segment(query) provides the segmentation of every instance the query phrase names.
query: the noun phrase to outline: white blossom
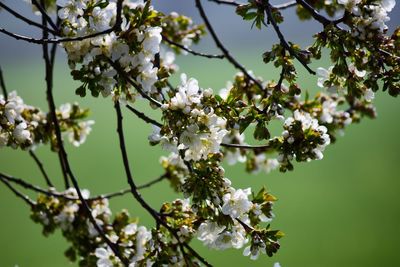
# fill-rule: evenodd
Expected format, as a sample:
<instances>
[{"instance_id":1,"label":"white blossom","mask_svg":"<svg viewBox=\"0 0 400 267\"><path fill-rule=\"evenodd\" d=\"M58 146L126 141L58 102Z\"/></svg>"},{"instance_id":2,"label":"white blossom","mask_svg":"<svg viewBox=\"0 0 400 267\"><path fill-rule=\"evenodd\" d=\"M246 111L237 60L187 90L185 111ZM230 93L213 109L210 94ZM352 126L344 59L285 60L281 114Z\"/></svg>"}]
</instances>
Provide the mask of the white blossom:
<instances>
[{"instance_id":1,"label":"white blossom","mask_svg":"<svg viewBox=\"0 0 400 267\"><path fill-rule=\"evenodd\" d=\"M249 196L251 194L251 190L252 189L248 188L244 190L240 189L236 190L233 187L229 188L229 192L223 196L222 214L229 215L233 218L237 218L241 216L245 213L249 211L253 205L251 201L248 200L248 194Z\"/></svg>"},{"instance_id":2,"label":"white blossom","mask_svg":"<svg viewBox=\"0 0 400 267\"><path fill-rule=\"evenodd\" d=\"M114 265L110 258L111 257L114 255L110 248L106 248L108 249L101 247L95 249L95 256L98 258L97 263L97 267L113 267Z\"/></svg>"},{"instance_id":3,"label":"white blossom","mask_svg":"<svg viewBox=\"0 0 400 267\"><path fill-rule=\"evenodd\" d=\"M268 159L264 153L260 153L262 154L255 155L254 160L254 167L253 173L258 173L261 171L263 171L268 174L269 173L273 170L277 169L279 167L279 163L277 159Z\"/></svg>"}]
</instances>

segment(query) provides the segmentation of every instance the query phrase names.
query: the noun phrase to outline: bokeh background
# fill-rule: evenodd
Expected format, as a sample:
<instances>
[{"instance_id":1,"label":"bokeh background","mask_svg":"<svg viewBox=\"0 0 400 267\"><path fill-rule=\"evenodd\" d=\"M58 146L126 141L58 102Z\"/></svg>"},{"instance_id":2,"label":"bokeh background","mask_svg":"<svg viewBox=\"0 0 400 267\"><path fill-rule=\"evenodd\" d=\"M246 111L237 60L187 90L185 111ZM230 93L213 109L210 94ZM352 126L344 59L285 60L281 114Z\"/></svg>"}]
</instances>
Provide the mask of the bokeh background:
<instances>
[{"instance_id":1,"label":"bokeh background","mask_svg":"<svg viewBox=\"0 0 400 267\"><path fill-rule=\"evenodd\" d=\"M252 187L256 190L264 185L280 199L275 206L273 227L284 231L286 235L281 241L282 249L272 258L260 257L258 261L252 261L242 255L242 250L210 251L195 240L193 245L216 266L272 266L274 262L280 262L283 267L311 267L330 266L353 267L400 266L400 183L399 166L400 144L399 107L396 99L389 97L386 93L378 92L375 101L378 112L378 120L366 119L360 124L350 126L336 144L328 147L323 160L295 165L295 171L283 174L276 171L269 174L251 175L244 172L244 166L226 167L227 176L233 181L235 187ZM86 97L82 99L75 95L73 90L79 85L70 78L64 53L59 50L55 74L55 96L57 105L67 102L78 102L84 107L89 107L96 123L86 143L78 149L67 145L72 167L82 187L91 189L92 194L104 193L127 187L117 141L115 114L111 99ZM30 209L6 188L0 185L0 266L41 267L78 266L68 262L63 253L68 245L59 232L45 238L41 233L41 228L29 219ZM216 30L229 48L244 65L266 79L277 79L279 71L262 63L261 54L277 41L272 29L250 30L250 23L242 22L231 7L225 7L204 3ZM10 39L2 34L0 40L0 61L9 91L17 90L27 103L47 110L45 98L44 67L39 46ZM146 139L152 128L125 111L125 130L130 159L134 175L139 185L156 177L162 172L157 160L164 153L157 147L150 147ZM227 63L217 59L211 60L190 56L180 56L177 60L181 71L198 79L203 88L211 87L217 92L237 72ZM44 186L39 170L27 153L3 148L0 152L0 171ZM305 45L312 43L312 34L321 29L319 24L308 22L298 22L292 9L282 12L287 17L281 28L289 40ZM192 16L195 22L201 22L194 5L194 1L180 0L153 0L155 7L166 12L175 11ZM152 226L154 222L131 197L112 199L111 206L114 212L126 208L145 225ZM164 182L142 191L144 198L156 208L164 201L171 201L177 197ZM37 153L43 161L54 182L62 189L62 178L56 154L50 152L47 146L37 148ZM14 32L32 36L40 37L40 32L26 26L2 11L0 15L0 25ZM299 83L312 93L316 91L316 77L309 76L299 66L300 74ZM5 3L34 18L28 5L23 1L6 0ZM209 52L217 52L208 36L196 49ZM391 13L390 30L400 23L400 6ZM157 118L160 114L148 109L147 104L138 100L137 107ZM328 60L323 60L312 65L326 67L330 65Z\"/></svg>"}]
</instances>

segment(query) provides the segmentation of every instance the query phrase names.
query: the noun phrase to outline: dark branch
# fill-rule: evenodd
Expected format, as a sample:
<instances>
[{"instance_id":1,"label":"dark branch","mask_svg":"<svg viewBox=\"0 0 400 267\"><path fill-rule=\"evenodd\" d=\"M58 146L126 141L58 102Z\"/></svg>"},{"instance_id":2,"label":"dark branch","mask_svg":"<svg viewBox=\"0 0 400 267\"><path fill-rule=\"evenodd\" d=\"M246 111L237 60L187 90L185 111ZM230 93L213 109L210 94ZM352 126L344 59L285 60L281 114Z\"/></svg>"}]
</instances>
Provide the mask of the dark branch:
<instances>
[{"instance_id":1,"label":"dark branch","mask_svg":"<svg viewBox=\"0 0 400 267\"><path fill-rule=\"evenodd\" d=\"M184 46L181 44L175 42L171 40L167 37L164 35L162 35L163 40L169 44L173 46L175 46L191 54L198 56L209 58L217 58L222 59L226 56L222 55L217 55L207 54L199 52L197 52L189 48Z\"/></svg>"},{"instance_id":2,"label":"dark branch","mask_svg":"<svg viewBox=\"0 0 400 267\"><path fill-rule=\"evenodd\" d=\"M0 181L2 181L15 195L23 200L31 207L33 207L35 204L29 197L23 194L14 188L7 180L3 179L4 178L0 176Z\"/></svg>"},{"instance_id":3,"label":"dark branch","mask_svg":"<svg viewBox=\"0 0 400 267\"><path fill-rule=\"evenodd\" d=\"M122 19L121 14L122 16L122 0L118 0L117 5L117 17L116 22L113 27L100 32L95 33L82 36L75 37L53 38L43 37L42 39L38 39L21 35L19 34L13 33L3 28L0 28L0 32L1 32L9 36L18 40L22 40L28 42L38 44L52 43L56 44L65 42L69 42L80 41L91 38L103 35L108 34L114 31L119 32L121 28ZM47 30L47 27L42 25L43 30Z\"/></svg>"},{"instance_id":4,"label":"dark branch","mask_svg":"<svg viewBox=\"0 0 400 267\"><path fill-rule=\"evenodd\" d=\"M211 35L216 45L222 52L226 58L233 66L241 71L246 77L252 81L261 89L263 89L263 87L261 83L251 75L248 72L245 67L238 62L233 56L231 56L229 51L227 50L218 37L211 24L205 12L201 3L201 0L195 0L197 9L198 9L201 16L205 23L207 28Z\"/></svg>"},{"instance_id":5,"label":"dark branch","mask_svg":"<svg viewBox=\"0 0 400 267\"><path fill-rule=\"evenodd\" d=\"M32 157L39 168L45 180L47 185L50 187L54 187L54 186L50 180L48 175L44 168L43 164L40 160L32 150L29 150L29 155Z\"/></svg>"},{"instance_id":6,"label":"dark branch","mask_svg":"<svg viewBox=\"0 0 400 267\"><path fill-rule=\"evenodd\" d=\"M51 61L49 57L48 44L43 42L42 46L43 54L43 58L45 62L45 66L46 74L45 72L47 100L49 105L51 119L52 119L56 135L56 139L59 152L60 161L63 169L63 173L68 174L82 204L83 209L88 217L89 220L99 234L99 235L110 248L117 257L127 266L129 263L125 256L120 253L118 246L109 239L104 232L97 223L86 200L85 200L83 196L76 178L73 173L68 160L68 156L63 145L63 140L62 140L60 127L57 118L56 113L56 109L52 89L53 91L53 67ZM45 30L43 30L43 39L48 39L48 32ZM45 16L42 16L42 25L46 27L46 21ZM68 180L66 178L66 186Z\"/></svg>"},{"instance_id":7,"label":"dark branch","mask_svg":"<svg viewBox=\"0 0 400 267\"><path fill-rule=\"evenodd\" d=\"M3 96L4 94L4 99L7 100L8 96L7 88L6 87L4 78L1 66L0 69L0 86L2 90Z\"/></svg>"},{"instance_id":8,"label":"dark branch","mask_svg":"<svg viewBox=\"0 0 400 267\"><path fill-rule=\"evenodd\" d=\"M290 1L282 4L277 5L273 5L273 8L280 10L283 10L296 6L297 4L296 0L292 0L294 1Z\"/></svg>"},{"instance_id":9,"label":"dark branch","mask_svg":"<svg viewBox=\"0 0 400 267\"><path fill-rule=\"evenodd\" d=\"M226 147L232 148L245 149L269 149L272 147L268 144L262 145L251 145L233 144L221 143L221 146Z\"/></svg>"},{"instance_id":10,"label":"dark branch","mask_svg":"<svg viewBox=\"0 0 400 267\"><path fill-rule=\"evenodd\" d=\"M62 193L57 192L53 190L45 189L27 182L23 179L12 177L3 173L0 173L0 177L23 187L26 189L49 196L75 201L81 199L77 198L68 196ZM129 188L128 189L124 189L116 192L105 194L98 195L87 199L88 202L101 199L110 199L115 197L122 196L128 193L132 190ZM149 182L144 184L137 187L139 189L143 189L148 188L155 184L160 182L167 177L163 175Z\"/></svg>"},{"instance_id":11,"label":"dark branch","mask_svg":"<svg viewBox=\"0 0 400 267\"><path fill-rule=\"evenodd\" d=\"M127 181L131 189L131 192L134 197L144 209L148 211L154 218L158 218L158 212L156 211L145 202L138 190L133 178L132 172L131 172L128 158L123 130L123 118L120 106L118 101L116 101L114 106L116 111L117 117L117 131L119 139L121 153L126 174Z\"/></svg>"},{"instance_id":12,"label":"dark branch","mask_svg":"<svg viewBox=\"0 0 400 267\"><path fill-rule=\"evenodd\" d=\"M117 119L117 131L119 139L120 144L120 148L127 179L127 181L131 189L131 192L133 196L138 202L154 219L157 223L164 226L178 241L181 244L186 248L191 251L192 254L196 257L204 264L207 266L212 266L186 243L182 243L179 238L175 230L168 225L165 221L160 218L160 214L151 207L142 197L134 181L133 176L130 169L129 161L126 148L125 139L123 131L123 118L120 106L118 101L116 101L114 106L116 111Z\"/></svg>"},{"instance_id":13,"label":"dark branch","mask_svg":"<svg viewBox=\"0 0 400 267\"><path fill-rule=\"evenodd\" d=\"M14 33L11 32L5 29L0 27L0 32L1 32L13 38L18 40L22 40L31 43L39 44L60 43L67 42L80 41L91 38L110 33L115 29L112 28L108 29L104 31L91 34L83 36L74 37L56 38L46 38L38 39Z\"/></svg>"},{"instance_id":14,"label":"dark branch","mask_svg":"<svg viewBox=\"0 0 400 267\"><path fill-rule=\"evenodd\" d=\"M120 76L121 76L137 90L141 96L150 101L150 102L158 107L161 107L162 105L163 104L148 95L144 92L138 83L130 78L120 66L116 63L109 59L109 62L113 68L117 71Z\"/></svg>"},{"instance_id":15,"label":"dark branch","mask_svg":"<svg viewBox=\"0 0 400 267\"><path fill-rule=\"evenodd\" d=\"M53 28L55 32L59 32L59 30L55 23L52 20L49 16L44 8L44 3L42 0L40 4L37 0L32 0L32 3L37 7L40 12L42 16L46 21L48 23L49 23L52 28ZM46 28L47 28L46 26L42 21L42 26Z\"/></svg>"},{"instance_id":16,"label":"dark branch","mask_svg":"<svg viewBox=\"0 0 400 267\"><path fill-rule=\"evenodd\" d=\"M16 18L21 20L32 26L47 30L48 32L53 34L54 35L58 35L58 32L54 31L54 30L47 27L45 27L41 24L29 19L22 15L18 13L9 7L5 5L6 4L0 2L0 7L1 7L5 10L11 14Z\"/></svg>"},{"instance_id":17,"label":"dark branch","mask_svg":"<svg viewBox=\"0 0 400 267\"><path fill-rule=\"evenodd\" d=\"M162 124L151 118L150 118L142 112L141 112L137 110L131 106L130 105L126 105L127 108L138 117L147 123L154 125L160 128L163 126Z\"/></svg>"},{"instance_id":18,"label":"dark branch","mask_svg":"<svg viewBox=\"0 0 400 267\"><path fill-rule=\"evenodd\" d=\"M279 26L278 25L273 16L270 4L268 2L264 4L264 5L268 21L270 21L274 29L277 34L282 46L289 52L291 56L295 57L307 70L309 73L314 75L316 74L308 65L303 59L299 57L299 56L288 43L280 30Z\"/></svg>"},{"instance_id":19,"label":"dark branch","mask_svg":"<svg viewBox=\"0 0 400 267\"><path fill-rule=\"evenodd\" d=\"M213 2L220 5L227 5L235 7L237 7L241 5L245 5L247 3L241 3L233 1L221 0L210 0L208 1ZM293 1L289 1L289 2L273 6L275 9L282 10L292 7L296 6L297 4L298 3L294 0Z\"/></svg>"},{"instance_id":20,"label":"dark branch","mask_svg":"<svg viewBox=\"0 0 400 267\"><path fill-rule=\"evenodd\" d=\"M309 12L313 18L319 22L324 25L324 27L330 24L334 24L335 25L343 21L344 19L344 15L343 17L336 20L331 20L325 17L320 14L308 3L304 0L296 0L297 4L301 5L301 6Z\"/></svg>"},{"instance_id":21,"label":"dark branch","mask_svg":"<svg viewBox=\"0 0 400 267\"><path fill-rule=\"evenodd\" d=\"M235 2L234 1L224 0L210 0L208 1L213 2L220 5L228 5L237 7L244 4L241 3Z\"/></svg>"},{"instance_id":22,"label":"dark branch","mask_svg":"<svg viewBox=\"0 0 400 267\"><path fill-rule=\"evenodd\" d=\"M45 72L46 90L46 94L49 108L54 126L55 129L59 128L58 122L56 117L54 99L52 89L53 91L53 66L51 57L49 59L48 44L43 42L42 46L42 50L43 58L45 62ZM65 188L70 188L66 170L65 164L65 160L60 149L59 148L58 155L63 176L64 180ZM42 15L42 22L43 28L42 35L43 39L48 38L49 34L46 29L47 23L46 17ZM60 144L59 139L57 141L59 146ZM54 110L54 112L51 111ZM61 143L62 146L62 140Z\"/></svg>"}]
</instances>

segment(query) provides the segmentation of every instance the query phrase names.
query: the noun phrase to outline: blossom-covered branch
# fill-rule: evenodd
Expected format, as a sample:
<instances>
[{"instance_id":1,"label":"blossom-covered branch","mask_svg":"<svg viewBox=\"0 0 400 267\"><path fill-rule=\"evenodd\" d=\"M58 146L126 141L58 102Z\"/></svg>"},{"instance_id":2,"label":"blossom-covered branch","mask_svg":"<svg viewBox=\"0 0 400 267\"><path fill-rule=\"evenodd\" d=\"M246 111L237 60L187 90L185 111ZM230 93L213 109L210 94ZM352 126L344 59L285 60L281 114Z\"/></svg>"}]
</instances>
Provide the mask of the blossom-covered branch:
<instances>
[{"instance_id":1,"label":"blossom-covered branch","mask_svg":"<svg viewBox=\"0 0 400 267\"><path fill-rule=\"evenodd\" d=\"M49 112L27 105L15 91L8 93L0 70L0 83L3 93L0 97L0 146L28 151L40 169L48 189L5 174L0 174L0 181L31 206L32 219L43 226L43 234L48 235L59 229L71 245L65 254L73 261L78 260L81 266L212 266L190 246L191 241L196 238L211 249L243 249L243 254L254 260L264 253L271 257L278 251L283 233L271 227L275 197L267 189L235 188L221 165L243 163L248 173L294 170L294 162L306 162L323 159L325 151L350 124L358 122L364 117L377 117L372 101L377 90L387 91L394 96L400 94L399 42L400 28L389 35L386 23L395 4L393 0L340 0L336 2L307 2L300 0L275 5L263 0L250 0L245 3L221 0L210 0L215 3L235 7L238 15L259 29L271 26L280 41L264 52L263 61L280 69L279 77L257 77L234 58L212 26L209 17L200 0L194 1L205 25L195 24L189 17L175 12L164 14L151 5L151 1L93 0L61 0L32 1L32 7L41 17L42 23L27 19L4 4L0 6L18 19L43 30L41 39L18 35L0 27L1 32L14 38L42 45ZM76 104L65 104L56 109L53 84L53 73L57 47L61 47L66 53L72 78L80 83L74 92L84 100L87 95L109 97L115 109L118 141L128 189L91 197L88 190L81 188L70 164L63 140L65 135L76 148L84 143L94 122L86 119L89 111ZM139 119L152 125L154 131L147 137L151 146L158 145L169 154L160 158L162 176L138 186L129 161L121 105L125 107ZM210 88L202 88L198 80L187 76L174 60L177 54L226 60L240 71L218 93ZM281 10L294 6L300 20L313 19L324 28L315 35L312 46L304 47L290 42L279 28L284 19ZM112 217L109 199L129 193L154 220L155 227L140 226L125 210ZM58 154L65 185L64 192L55 189L42 163L33 151L47 144ZM138 190L148 187L165 180L183 199L167 200L158 208L152 208ZM312 74L318 74L319 93L313 95L298 81L297 60ZM207 30L222 55L205 54L190 49L191 45L199 42ZM317 64L324 53L329 53L332 65L311 70L309 63ZM136 103L143 101L158 113L157 120L137 108ZM35 203L13 187L15 184L39 194ZM278 125L282 130L272 132L272 125ZM176 74L180 74L180 82L175 85ZM332 19L340 11L340 19ZM57 22L51 19L56 12ZM246 143L250 135L252 145Z\"/></svg>"}]
</instances>

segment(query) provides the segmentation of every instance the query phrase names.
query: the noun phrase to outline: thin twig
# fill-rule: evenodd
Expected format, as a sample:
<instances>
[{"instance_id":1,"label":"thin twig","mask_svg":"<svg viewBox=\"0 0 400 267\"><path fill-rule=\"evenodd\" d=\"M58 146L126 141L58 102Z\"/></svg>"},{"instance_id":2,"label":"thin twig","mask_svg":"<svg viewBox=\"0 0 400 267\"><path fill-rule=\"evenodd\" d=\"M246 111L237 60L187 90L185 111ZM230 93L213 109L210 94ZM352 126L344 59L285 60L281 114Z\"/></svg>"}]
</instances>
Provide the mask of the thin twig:
<instances>
[{"instance_id":1,"label":"thin twig","mask_svg":"<svg viewBox=\"0 0 400 267\"><path fill-rule=\"evenodd\" d=\"M343 17L336 20L331 20L318 13L310 4L303 0L296 0L297 4L301 5L301 6L309 12L314 19L321 23L325 27L330 24L334 24L335 25L341 22L343 22L344 18L344 15Z\"/></svg>"},{"instance_id":2,"label":"thin twig","mask_svg":"<svg viewBox=\"0 0 400 267\"><path fill-rule=\"evenodd\" d=\"M58 35L58 33L52 29L45 27L41 24L29 19L22 15L18 13L9 7L5 5L6 4L0 2L0 7L2 8L11 14L16 18L21 20L32 26L34 26L42 29L46 29L48 32L53 34L54 35Z\"/></svg>"},{"instance_id":3,"label":"thin twig","mask_svg":"<svg viewBox=\"0 0 400 267\"><path fill-rule=\"evenodd\" d=\"M273 5L273 7L274 9L283 10L296 6L297 4L296 0L292 0L294 1L290 1L282 4L277 5Z\"/></svg>"},{"instance_id":4,"label":"thin twig","mask_svg":"<svg viewBox=\"0 0 400 267\"><path fill-rule=\"evenodd\" d=\"M2 177L8 181L19 185L29 190L49 196L58 197L56 198L61 198L73 201L80 200L79 198L73 197L68 196L63 193L57 192L51 189L44 189L40 187L27 182L25 180L7 175L3 173L0 173L0 177ZM94 196L85 200L89 202L101 199L110 199L115 197L122 196L130 192L130 188L119 190L120 191ZM149 182L144 184L137 187L139 189L143 189L148 188L155 184L160 182L166 178L165 174Z\"/></svg>"},{"instance_id":5,"label":"thin twig","mask_svg":"<svg viewBox=\"0 0 400 267\"><path fill-rule=\"evenodd\" d=\"M310 74L314 75L317 73L311 69L305 61L301 58L299 56L288 43L280 30L279 26L278 25L273 16L271 8L271 7L268 1L264 5L266 14L268 18L268 21L270 21L283 47L305 67Z\"/></svg>"},{"instance_id":6,"label":"thin twig","mask_svg":"<svg viewBox=\"0 0 400 267\"><path fill-rule=\"evenodd\" d=\"M157 223L164 226L177 240L180 243L186 248L190 250L192 254L200 260L203 264L207 266L212 266L203 258L192 248L186 243L182 243L179 238L175 230L170 227L165 221L160 218L159 213L152 208L142 197L134 181L132 173L130 169L129 161L127 153L124 134L123 129L123 118L119 102L117 100L114 106L116 111L117 119L117 131L119 139L121 153L125 170L127 181L131 189L131 192L133 196L138 202L154 219Z\"/></svg>"},{"instance_id":7,"label":"thin twig","mask_svg":"<svg viewBox=\"0 0 400 267\"><path fill-rule=\"evenodd\" d=\"M231 6L236 7L247 4L245 3L241 3L233 1L221 0L209 0L207 1L213 2L220 5L227 5ZM280 10L283 10L288 8L293 7L297 5L297 2L294 0L293 1L289 1L289 2L276 5L273 5L273 8Z\"/></svg>"},{"instance_id":8,"label":"thin twig","mask_svg":"<svg viewBox=\"0 0 400 267\"><path fill-rule=\"evenodd\" d=\"M262 145L253 145L235 144L221 143L221 146L226 147L232 148L245 149L269 149L272 147L268 144Z\"/></svg>"},{"instance_id":9,"label":"thin twig","mask_svg":"<svg viewBox=\"0 0 400 267\"><path fill-rule=\"evenodd\" d=\"M145 114L144 113L137 110L131 106L130 105L126 105L127 108L139 118L146 122L147 123L154 125L160 128L163 126L162 124L153 119L149 117Z\"/></svg>"},{"instance_id":10,"label":"thin twig","mask_svg":"<svg viewBox=\"0 0 400 267\"><path fill-rule=\"evenodd\" d=\"M32 0L32 3L37 7L40 12L42 16L46 21L46 22L50 24L50 26L55 30L53 31L59 32L59 30L55 23L52 20L44 8L44 3L42 0L40 4L37 0ZM42 21L42 24L42 25L47 28L46 25L45 26Z\"/></svg>"},{"instance_id":11,"label":"thin twig","mask_svg":"<svg viewBox=\"0 0 400 267\"><path fill-rule=\"evenodd\" d=\"M163 40L169 44L173 46L175 46L191 54L198 56L209 58L215 58L222 59L226 56L222 55L219 55L207 54L199 52L197 52L181 44L175 42L169 39L167 36L163 35L162 36Z\"/></svg>"},{"instance_id":12,"label":"thin twig","mask_svg":"<svg viewBox=\"0 0 400 267\"><path fill-rule=\"evenodd\" d=\"M15 38L13 39L22 40L30 43L39 44L43 44L56 43L56 44L65 42L69 42L80 41L91 38L110 33L115 29L111 28L104 31L91 34L82 36L75 37L55 38L44 38L38 39L18 34L14 33L11 32L5 29L0 27L0 32L1 32L9 36Z\"/></svg>"},{"instance_id":13,"label":"thin twig","mask_svg":"<svg viewBox=\"0 0 400 267\"><path fill-rule=\"evenodd\" d=\"M43 37L42 39L38 39L18 34L9 31L5 29L0 27L0 32L5 34L18 40L22 40L28 42L37 44L52 43L56 44L66 42L82 41L91 38L103 35L110 33L114 31L119 32L121 28L122 18L121 16L122 12L122 0L118 0L117 5L117 17L116 22L113 27L110 28L103 31L90 34L82 36L72 37L57 38L53 38ZM42 25L43 29L47 30L48 28Z\"/></svg>"},{"instance_id":14,"label":"thin twig","mask_svg":"<svg viewBox=\"0 0 400 267\"><path fill-rule=\"evenodd\" d=\"M109 62L113 68L117 71L120 76L121 76L137 90L141 96L150 101L150 102L158 107L162 107L162 103L161 103L145 93L137 82L131 79L119 65L111 60L110 58L109 61Z\"/></svg>"},{"instance_id":15,"label":"thin twig","mask_svg":"<svg viewBox=\"0 0 400 267\"><path fill-rule=\"evenodd\" d=\"M48 47L48 43L42 43L42 50L43 58L45 62L45 69L46 91L47 99L53 123L55 128L59 127L55 111L55 107L53 95L52 91L53 89L53 68L52 59L49 58ZM59 150L58 155L63 176L64 180L65 188L69 188L70 187L67 175L65 164L65 160L62 154L61 150ZM42 13L42 22L43 28L42 35L43 39L48 38L49 34L47 30L46 31L47 26L47 22L46 18ZM54 114L51 112L54 107ZM51 55L55 57L55 53ZM41 0L42 4L45 3ZM53 108L52 103L54 106Z\"/></svg>"},{"instance_id":16,"label":"thin twig","mask_svg":"<svg viewBox=\"0 0 400 267\"><path fill-rule=\"evenodd\" d=\"M123 118L120 106L118 101L116 101L114 105L116 111L117 117L117 131L119 139L121 153L126 174L127 181L131 189L131 192L134 197L139 203L145 209L154 217L158 217L158 212L156 211L146 203L139 192L137 187L134 181L132 173L130 169L128 157L126 149L125 139L123 131Z\"/></svg>"},{"instance_id":17,"label":"thin twig","mask_svg":"<svg viewBox=\"0 0 400 267\"><path fill-rule=\"evenodd\" d=\"M8 97L7 87L6 89L6 87L4 78L1 66L0 67L0 86L2 90L3 95L5 100L7 101Z\"/></svg>"},{"instance_id":18,"label":"thin twig","mask_svg":"<svg viewBox=\"0 0 400 267\"><path fill-rule=\"evenodd\" d=\"M45 180L47 185L50 187L54 187L54 186L50 180L48 175L44 168L44 166L43 164L37 156L32 150L29 150L29 155L32 157L39 168Z\"/></svg>"},{"instance_id":19,"label":"thin twig","mask_svg":"<svg viewBox=\"0 0 400 267\"><path fill-rule=\"evenodd\" d=\"M32 208L35 204L29 197L23 194L14 188L8 181L4 179L0 176L0 181L2 181L15 195L23 200Z\"/></svg>"},{"instance_id":20,"label":"thin twig","mask_svg":"<svg viewBox=\"0 0 400 267\"><path fill-rule=\"evenodd\" d=\"M246 77L252 81L261 89L263 89L263 87L261 83L251 75L248 72L245 67L238 62L230 53L227 49L222 43L214 30L207 16L201 3L201 0L195 0L196 6L199 11L200 15L204 21L208 30L210 33L216 45L222 52L226 58L233 66L241 71Z\"/></svg>"},{"instance_id":21,"label":"thin twig","mask_svg":"<svg viewBox=\"0 0 400 267\"><path fill-rule=\"evenodd\" d=\"M210 0L208 1L213 2L220 5L228 5L237 7L244 4L236 2L235 1L223 0Z\"/></svg>"},{"instance_id":22,"label":"thin twig","mask_svg":"<svg viewBox=\"0 0 400 267\"><path fill-rule=\"evenodd\" d=\"M52 90L53 88L53 67L51 63L51 59L49 57L48 44L43 42L42 47L43 52L43 56L45 63L46 75L46 86L47 100L49 105L50 113L53 123L55 130L57 144L59 151L59 155L62 160L62 167L65 172L70 178L75 189L82 204L83 209L88 217L89 220L96 230L99 235L110 248L113 252L121 261L124 265L128 266L129 263L125 256L121 254L119 250L117 245L110 240L101 228L97 223L86 200L85 200L83 196L76 178L73 173L68 160L68 156L63 145L63 140L62 140L60 127L57 118L56 113L56 109ZM48 32L45 30L43 30L43 39L48 39ZM42 24L46 27L46 20L44 14L42 17Z\"/></svg>"}]
</instances>

